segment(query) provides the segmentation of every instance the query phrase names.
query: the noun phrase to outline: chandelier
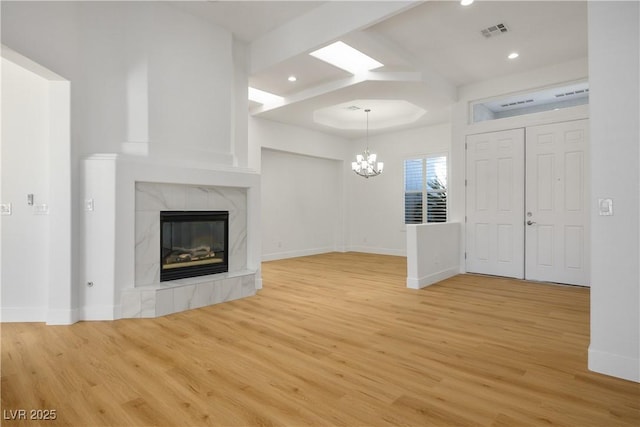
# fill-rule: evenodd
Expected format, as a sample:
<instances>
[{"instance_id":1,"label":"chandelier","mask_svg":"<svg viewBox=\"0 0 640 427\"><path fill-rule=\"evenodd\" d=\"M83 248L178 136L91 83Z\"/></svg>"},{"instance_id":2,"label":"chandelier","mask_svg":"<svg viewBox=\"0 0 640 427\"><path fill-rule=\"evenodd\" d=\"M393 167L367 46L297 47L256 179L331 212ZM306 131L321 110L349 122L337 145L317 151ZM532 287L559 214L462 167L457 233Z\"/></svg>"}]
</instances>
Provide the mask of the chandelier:
<instances>
[{"instance_id":1,"label":"chandelier","mask_svg":"<svg viewBox=\"0 0 640 427\"><path fill-rule=\"evenodd\" d=\"M369 177L376 176L382 173L384 165L383 162L377 162L377 155L374 153L370 153L368 144L369 136L369 115L370 109L364 109L367 114L366 129L366 147L363 153L356 156L356 161L352 162L352 170L358 175L368 179Z\"/></svg>"}]
</instances>

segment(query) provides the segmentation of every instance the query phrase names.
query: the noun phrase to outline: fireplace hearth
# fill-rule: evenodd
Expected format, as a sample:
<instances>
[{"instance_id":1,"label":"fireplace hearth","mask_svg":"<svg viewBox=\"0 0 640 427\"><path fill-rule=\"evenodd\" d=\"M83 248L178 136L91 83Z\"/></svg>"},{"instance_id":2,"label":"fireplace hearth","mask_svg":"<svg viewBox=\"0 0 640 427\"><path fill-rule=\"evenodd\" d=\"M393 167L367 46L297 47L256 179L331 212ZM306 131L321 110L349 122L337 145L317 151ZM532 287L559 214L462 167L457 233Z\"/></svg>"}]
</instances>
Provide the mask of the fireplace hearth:
<instances>
[{"instance_id":1,"label":"fireplace hearth","mask_svg":"<svg viewBox=\"0 0 640 427\"><path fill-rule=\"evenodd\" d=\"M160 253L160 281L168 281L191 277L228 272L229 213L225 211L160 211L160 240L161 244Z\"/></svg>"}]
</instances>

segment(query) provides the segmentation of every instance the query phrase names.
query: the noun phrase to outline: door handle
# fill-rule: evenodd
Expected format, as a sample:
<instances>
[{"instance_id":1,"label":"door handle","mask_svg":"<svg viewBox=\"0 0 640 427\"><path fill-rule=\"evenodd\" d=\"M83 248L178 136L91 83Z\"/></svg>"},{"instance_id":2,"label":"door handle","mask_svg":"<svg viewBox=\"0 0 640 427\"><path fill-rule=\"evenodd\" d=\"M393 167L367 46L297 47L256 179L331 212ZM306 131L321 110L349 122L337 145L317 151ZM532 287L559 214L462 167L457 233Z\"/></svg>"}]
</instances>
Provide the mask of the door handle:
<instances>
[{"instance_id":1,"label":"door handle","mask_svg":"<svg viewBox=\"0 0 640 427\"><path fill-rule=\"evenodd\" d=\"M536 222L529 220L525 223L530 226L536 224Z\"/></svg>"}]
</instances>

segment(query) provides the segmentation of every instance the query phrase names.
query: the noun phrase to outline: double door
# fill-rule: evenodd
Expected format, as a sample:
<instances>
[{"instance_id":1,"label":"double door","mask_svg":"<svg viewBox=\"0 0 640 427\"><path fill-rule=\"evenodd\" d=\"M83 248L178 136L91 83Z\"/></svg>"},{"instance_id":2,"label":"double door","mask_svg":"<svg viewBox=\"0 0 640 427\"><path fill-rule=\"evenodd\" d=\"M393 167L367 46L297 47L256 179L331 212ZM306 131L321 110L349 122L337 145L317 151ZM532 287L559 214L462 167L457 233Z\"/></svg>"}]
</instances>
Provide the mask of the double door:
<instances>
[{"instance_id":1,"label":"double door","mask_svg":"<svg viewBox=\"0 0 640 427\"><path fill-rule=\"evenodd\" d=\"M578 120L569 122L467 136L466 153L466 271L471 272L526 279L589 286L588 149L588 120Z\"/></svg>"}]
</instances>

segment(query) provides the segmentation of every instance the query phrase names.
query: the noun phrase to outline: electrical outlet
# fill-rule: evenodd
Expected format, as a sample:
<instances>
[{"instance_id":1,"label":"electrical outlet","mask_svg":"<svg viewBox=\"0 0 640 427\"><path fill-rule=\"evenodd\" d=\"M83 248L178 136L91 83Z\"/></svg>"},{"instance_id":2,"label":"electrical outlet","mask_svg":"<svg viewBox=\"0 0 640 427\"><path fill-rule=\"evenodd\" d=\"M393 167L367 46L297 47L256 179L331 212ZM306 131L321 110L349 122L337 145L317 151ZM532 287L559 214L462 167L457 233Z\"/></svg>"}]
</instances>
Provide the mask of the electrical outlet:
<instances>
[{"instance_id":1,"label":"electrical outlet","mask_svg":"<svg viewBox=\"0 0 640 427\"><path fill-rule=\"evenodd\" d=\"M36 215L48 215L49 213L49 208L47 204L38 204L33 206L33 213Z\"/></svg>"},{"instance_id":2,"label":"electrical outlet","mask_svg":"<svg viewBox=\"0 0 640 427\"><path fill-rule=\"evenodd\" d=\"M11 215L12 213L12 207L11 203L3 203L1 204L0 205L0 215Z\"/></svg>"}]
</instances>

